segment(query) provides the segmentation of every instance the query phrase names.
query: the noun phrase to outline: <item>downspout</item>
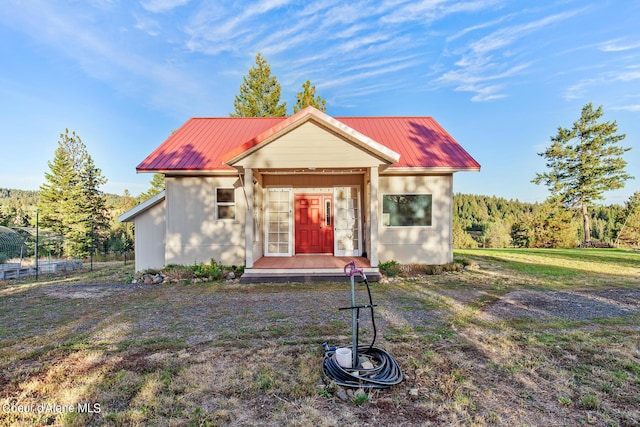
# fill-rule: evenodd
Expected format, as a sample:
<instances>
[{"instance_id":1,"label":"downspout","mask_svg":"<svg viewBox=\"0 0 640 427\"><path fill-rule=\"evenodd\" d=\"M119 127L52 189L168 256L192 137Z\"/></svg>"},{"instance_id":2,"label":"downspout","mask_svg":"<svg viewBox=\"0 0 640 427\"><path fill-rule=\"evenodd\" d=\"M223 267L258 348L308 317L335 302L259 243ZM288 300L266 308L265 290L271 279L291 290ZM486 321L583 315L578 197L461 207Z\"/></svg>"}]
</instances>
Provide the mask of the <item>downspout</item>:
<instances>
[{"instance_id":1,"label":"downspout","mask_svg":"<svg viewBox=\"0 0 640 427\"><path fill-rule=\"evenodd\" d=\"M245 199L246 203L247 209L249 209L249 201L246 192L242 175L242 174L238 169L238 176L241 183L241 185Z\"/></svg>"}]
</instances>

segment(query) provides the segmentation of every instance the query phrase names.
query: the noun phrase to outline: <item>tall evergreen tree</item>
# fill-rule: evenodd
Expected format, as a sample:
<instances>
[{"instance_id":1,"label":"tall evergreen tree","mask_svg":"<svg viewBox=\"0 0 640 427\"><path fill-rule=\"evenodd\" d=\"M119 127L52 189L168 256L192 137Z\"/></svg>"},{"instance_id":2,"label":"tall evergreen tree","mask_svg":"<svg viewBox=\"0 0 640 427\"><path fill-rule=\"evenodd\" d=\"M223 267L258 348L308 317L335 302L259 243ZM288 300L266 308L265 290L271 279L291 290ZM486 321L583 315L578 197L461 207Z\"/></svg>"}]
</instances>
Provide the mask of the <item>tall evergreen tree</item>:
<instances>
[{"instance_id":1,"label":"tall evergreen tree","mask_svg":"<svg viewBox=\"0 0 640 427\"><path fill-rule=\"evenodd\" d=\"M277 80L276 76L272 76L270 67L264 57L259 52L256 56L256 65L248 70L248 75L243 78L243 82L240 87L240 92L235 98L234 102L235 112L230 114L233 117L284 117L287 115L286 108L286 102L280 103L281 91L281 87Z\"/></svg>"},{"instance_id":2,"label":"tall evergreen tree","mask_svg":"<svg viewBox=\"0 0 640 427\"><path fill-rule=\"evenodd\" d=\"M603 114L601 106L594 110L591 102L583 107L581 116L573 125L571 129L559 127L557 135L551 138L552 144L544 152L538 154L547 160L546 165L549 171L538 175L531 181L537 184L543 183L548 186L553 197L559 196L566 207L580 207L582 215L585 241L589 242L591 238L589 208L595 200L602 199L605 191L624 187L624 181L633 178L625 172L626 161L621 156L631 148L618 145L627 135L617 133L617 122L599 122Z\"/></svg>"},{"instance_id":3,"label":"tall evergreen tree","mask_svg":"<svg viewBox=\"0 0 640 427\"><path fill-rule=\"evenodd\" d=\"M45 172L46 181L40 188L40 198L38 204L41 225L65 237L64 254L71 256L86 256L91 249L91 243L101 239L109 228L109 217L104 193L98 188L107 182L100 169L96 167L80 137L74 132L70 133L66 128L65 133L61 134L53 161L48 162L50 172Z\"/></svg>"},{"instance_id":4,"label":"tall evergreen tree","mask_svg":"<svg viewBox=\"0 0 640 427\"><path fill-rule=\"evenodd\" d=\"M294 113L295 113L309 106L312 106L323 112L326 112L326 101L319 96L315 97L316 89L315 85L311 86L309 79L303 85L303 90L296 94L297 101L293 108Z\"/></svg>"}]
</instances>

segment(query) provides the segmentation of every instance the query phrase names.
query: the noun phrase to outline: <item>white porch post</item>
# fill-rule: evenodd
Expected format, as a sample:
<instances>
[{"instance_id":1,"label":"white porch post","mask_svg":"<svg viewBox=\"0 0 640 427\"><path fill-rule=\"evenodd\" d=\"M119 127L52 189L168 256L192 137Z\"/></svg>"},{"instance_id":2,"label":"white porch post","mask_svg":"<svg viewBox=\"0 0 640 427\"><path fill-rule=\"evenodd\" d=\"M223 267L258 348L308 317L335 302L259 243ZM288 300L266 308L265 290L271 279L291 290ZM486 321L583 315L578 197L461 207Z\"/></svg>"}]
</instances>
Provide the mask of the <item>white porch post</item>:
<instances>
[{"instance_id":1,"label":"white porch post","mask_svg":"<svg viewBox=\"0 0 640 427\"><path fill-rule=\"evenodd\" d=\"M254 229L253 220L253 200L254 196L253 191L253 172L251 168L244 168L244 191L246 204L247 204L245 212L245 268L252 268L254 263L253 250L253 233Z\"/></svg>"},{"instance_id":2,"label":"white porch post","mask_svg":"<svg viewBox=\"0 0 640 427\"><path fill-rule=\"evenodd\" d=\"M379 209L378 196L379 177L378 170L378 166L370 167L370 175L369 173L370 181L369 185L370 201L370 210L369 214L370 220L370 239L369 237L370 246L369 259L372 267L377 267L379 263L378 254L378 229L379 225L378 214Z\"/></svg>"}]
</instances>

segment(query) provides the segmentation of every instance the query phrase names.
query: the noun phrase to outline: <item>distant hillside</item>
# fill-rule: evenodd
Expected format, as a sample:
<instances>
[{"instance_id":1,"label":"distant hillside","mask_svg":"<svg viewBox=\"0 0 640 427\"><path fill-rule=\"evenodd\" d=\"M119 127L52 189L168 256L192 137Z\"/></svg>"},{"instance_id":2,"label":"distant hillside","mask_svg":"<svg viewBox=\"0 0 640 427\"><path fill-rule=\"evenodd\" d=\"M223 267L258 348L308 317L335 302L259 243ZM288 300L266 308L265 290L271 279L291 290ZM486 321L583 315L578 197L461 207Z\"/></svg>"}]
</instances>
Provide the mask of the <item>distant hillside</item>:
<instances>
[{"instance_id":1,"label":"distant hillside","mask_svg":"<svg viewBox=\"0 0 640 427\"><path fill-rule=\"evenodd\" d=\"M13 199L17 200L28 199L37 199L39 191L35 190L22 190L16 189L0 188L0 199Z\"/></svg>"},{"instance_id":2,"label":"distant hillside","mask_svg":"<svg viewBox=\"0 0 640 427\"><path fill-rule=\"evenodd\" d=\"M39 194L39 190L25 190L4 188L0 188L0 225L16 227L23 227L31 225L34 221L35 213L38 202ZM113 211L118 210L122 204L124 196L113 194L106 194L107 207Z\"/></svg>"}]
</instances>

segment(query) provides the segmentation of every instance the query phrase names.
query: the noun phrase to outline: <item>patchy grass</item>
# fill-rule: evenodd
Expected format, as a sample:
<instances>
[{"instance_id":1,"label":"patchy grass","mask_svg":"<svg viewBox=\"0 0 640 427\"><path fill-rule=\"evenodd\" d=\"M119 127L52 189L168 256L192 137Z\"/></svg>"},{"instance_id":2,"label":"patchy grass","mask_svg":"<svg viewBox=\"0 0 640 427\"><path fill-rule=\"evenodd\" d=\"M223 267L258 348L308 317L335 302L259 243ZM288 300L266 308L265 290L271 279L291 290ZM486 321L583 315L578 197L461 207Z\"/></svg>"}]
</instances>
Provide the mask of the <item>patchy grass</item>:
<instances>
[{"instance_id":1,"label":"patchy grass","mask_svg":"<svg viewBox=\"0 0 640 427\"><path fill-rule=\"evenodd\" d=\"M595 286L601 286L602 282L610 281L613 275L615 285L624 285L635 286L640 273L640 254L634 251L619 249L588 249L572 248L570 249L503 249L461 250L455 251L459 255L481 261L505 269L525 274L530 279L538 280L544 286L562 286L588 285L593 282Z\"/></svg>"},{"instance_id":2,"label":"patchy grass","mask_svg":"<svg viewBox=\"0 0 640 427\"><path fill-rule=\"evenodd\" d=\"M640 264L638 253L614 250L586 249L578 250L488 250L460 251L455 255L478 263L479 269L418 278L401 278L389 284L371 284L377 309L378 345L391 353L401 365L406 380L386 391L349 391L346 398L321 374L322 342L338 345L350 343L350 314L336 309L348 305L348 283L238 285L222 283L196 284L128 285L133 267L114 264L96 266L95 272L0 283L0 424L5 425L284 425L454 425L477 426L506 425L589 425L628 426L640 424L640 304L637 293ZM494 308L506 305L517 293L579 295L586 303L627 310L597 311L598 317L576 318L535 307L538 317L511 316ZM372 338L372 328L366 311L361 314L362 343ZM629 293L626 300L614 300L617 291ZM358 284L358 298L367 292Z\"/></svg>"}]
</instances>

